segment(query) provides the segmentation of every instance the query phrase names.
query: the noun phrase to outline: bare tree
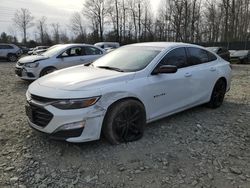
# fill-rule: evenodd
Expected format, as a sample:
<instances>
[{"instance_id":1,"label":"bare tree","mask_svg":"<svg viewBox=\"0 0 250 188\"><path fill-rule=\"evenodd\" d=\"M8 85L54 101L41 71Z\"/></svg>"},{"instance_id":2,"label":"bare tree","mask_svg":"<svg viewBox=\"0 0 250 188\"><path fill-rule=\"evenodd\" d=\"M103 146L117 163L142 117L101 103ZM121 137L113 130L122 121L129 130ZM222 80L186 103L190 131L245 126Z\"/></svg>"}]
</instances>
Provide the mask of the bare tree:
<instances>
[{"instance_id":1,"label":"bare tree","mask_svg":"<svg viewBox=\"0 0 250 188\"><path fill-rule=\"evenodd\" d=\"M14 22L17 26L23 33L23 40L25 44L27 40L27 29L28 29L33 26L33 23L32 22L34 18L31 14L31 13L28 9L24 8L19 9L21 10L16 10L13 20Z\"/></svg>"},{"instance_id":2,"label":"bare tree","mask_svg":"<svg viewBox=\"0 0 250 188\"><path fill-rule=\"evenodd\" d=\"M104 28L104 24L105 20L108 10L107 6L106 5L107 0L86 0L84 4L83 13L86 17L91 19L93 23L98 25L99 33L99 38L102 42L104 38L103 36Z\"/></svg>"},{"instance_id":3,"label":"bare tree","mask_svg":"<svg viewBox=\"0 0 250 188\"><path fill-rule=\"evenodd\" d=\"M70 25L71 29L75 34L76 35L82 38L83 39L85 38L86 34L86 33L83 20L82 16L79 12L75 12L75 14L74 12L70 20Z\"/></svg>"},{"instance_id":4,"label":"bare tree","mask_svg":"<svg viewBox=\"0 0 250 188\"><path fill-rule=\"evenodd\" d=\"M60 32L59 31L60 27L59 23L53 23L52 25L51 23L53 35L54 43L57 44L60 42Z\"/></svg>"},{"instance_id":5,"label":"bare tree","mask_svg":"<svg viewBox=\"0 0 250 188\"><path fill-rule=\"evenodd\" d=\"M37 27L39 34L41 43L44 44L45 42L45 38L47 27L46 29L47 25L46 22L47 18L44 16L40 18L37 22Z\"/></svg>"}]
</instances>

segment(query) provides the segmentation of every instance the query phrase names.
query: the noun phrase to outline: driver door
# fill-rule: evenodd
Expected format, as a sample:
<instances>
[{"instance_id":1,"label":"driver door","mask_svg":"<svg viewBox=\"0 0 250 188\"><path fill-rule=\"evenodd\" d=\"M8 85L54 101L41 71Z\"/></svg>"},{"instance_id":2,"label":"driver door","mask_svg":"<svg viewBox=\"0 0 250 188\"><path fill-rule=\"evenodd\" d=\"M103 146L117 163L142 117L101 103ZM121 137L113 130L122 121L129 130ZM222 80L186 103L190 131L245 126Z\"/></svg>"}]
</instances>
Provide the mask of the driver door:
<instances>
[{"instance_id":1,"label":"driver door","mask_svg":"<svg viewBox=\"0 0 250 188\"><path fill-rule=\"evenodd\" d=\"M75 66L80 64L84 64L84 59L82 58L85 54L84 53L84 49L81 47L73 47L68 49L64 52L58 57L59 62L58 65L59 68L64 68L72 66Z\"/></svg>"},{"instance_id":2,"label":"driver door","mask_svg":"<svg viewBox=\"0 0 250 188\"><path fill-rule=\"evenodd\" d=\"M178 69L176 73L163 74L151 75L148 78L148 84L144 90L146 94L148 103L147 103L150 115L149 119L159 118L173 113L182 109L186 107L191 103L192 99L192 76L191 78L192 73L186 68L184 68L188 66L186 52L184 47L174 49L167 53L157 66L166 65L172 65L177 66Z\"/></svg>"}]
</instances>

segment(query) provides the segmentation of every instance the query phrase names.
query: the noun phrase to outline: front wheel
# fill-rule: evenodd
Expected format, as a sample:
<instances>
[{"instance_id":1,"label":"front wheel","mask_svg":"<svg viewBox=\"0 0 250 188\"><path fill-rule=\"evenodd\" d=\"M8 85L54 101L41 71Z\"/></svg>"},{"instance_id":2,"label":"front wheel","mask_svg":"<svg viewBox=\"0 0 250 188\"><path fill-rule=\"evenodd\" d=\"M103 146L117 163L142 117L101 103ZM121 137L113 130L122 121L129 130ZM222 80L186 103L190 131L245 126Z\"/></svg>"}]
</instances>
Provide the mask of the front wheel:
<instances>
[{"instance_id":1,"label":"front wheel","mask_svg":"<svg viewBox=\"0 0 250 188\"><path fill-rule=\"evenodd\" d=\"M54 72L54 71L57 69L53 67L50 67L43 69L40 74L40 78L41 77L50 73Z\"/></svg>"},{"instance_id":2,"label":"front wheel","mask_svg":"<svg viewBox=\"0 0 250 188\"><path fill-rule=\"evenodd\" d=\"M126 100L118 103L111 107L108 111L106 116L104 120L104 127L103 131L104 135L111 144L119 144L119 143L135 141L139 139L143 136L144 129L146 122L146 114L144 108L144 106L139 102L135 100Z\"/></svg>"},{"instance_id":3,"label":"front wheel","mask_svg":"<svg viewBox=\"0 0 250 188\"><path fill-rule=\"evenodd\" d=\"M221 106L223 102L226 91L226 83L223 79L219 79L216 83L213 89L212 94L210 100L207 105L209 106L207 107L213 108L217 108Z\"/></svg>"}]
</instances>

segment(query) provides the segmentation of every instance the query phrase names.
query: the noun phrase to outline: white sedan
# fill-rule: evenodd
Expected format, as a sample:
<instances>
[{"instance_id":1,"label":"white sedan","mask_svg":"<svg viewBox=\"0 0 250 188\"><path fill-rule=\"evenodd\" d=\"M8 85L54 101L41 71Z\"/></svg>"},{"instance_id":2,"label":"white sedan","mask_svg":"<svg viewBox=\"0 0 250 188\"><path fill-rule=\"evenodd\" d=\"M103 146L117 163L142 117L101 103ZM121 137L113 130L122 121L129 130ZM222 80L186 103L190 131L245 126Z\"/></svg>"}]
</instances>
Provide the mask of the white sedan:
<instances>
[{"instance_id":1,"label":"white sedan","mask_svg":"<svg viewBox=\"0 0 250 188\"><path fill-rule=\"evenodd\" d=\"M51 47L45 52L41 54L29 56L24 57L18 60L15 68L15 72L17 76L24 80L35 80L40 77L59 69L66 68L72 66L89 63L97 59L102 56L106 52L104 50L98 47L92 45L82 44L60 44Z\"/></svg>"},{"instance_id":2,"label":"white sedan","mask_svg":"<svg viewBox=\"0 0 250 188\"><path fill-rule=\"evenodd\" d=\"M171 43L163 42L161 43L140 43L122 47L104 56L97 60L89 66L77 66L54 72L39 79L30 85L26 94L28 103L26 110L30 126L39 131L50 135L54 138L63 139L69 142L82 142L96 140L100 138L101 132L113 144L118 144L124 142L128 142L140 139L143 135L145 124L195 106L206 103L210 108L216 108L222 105L225 93L230 89L231 75L231 68L229 63L218 56L202 47L194 45L182 43Z\"/></svg>"}]
</instances>

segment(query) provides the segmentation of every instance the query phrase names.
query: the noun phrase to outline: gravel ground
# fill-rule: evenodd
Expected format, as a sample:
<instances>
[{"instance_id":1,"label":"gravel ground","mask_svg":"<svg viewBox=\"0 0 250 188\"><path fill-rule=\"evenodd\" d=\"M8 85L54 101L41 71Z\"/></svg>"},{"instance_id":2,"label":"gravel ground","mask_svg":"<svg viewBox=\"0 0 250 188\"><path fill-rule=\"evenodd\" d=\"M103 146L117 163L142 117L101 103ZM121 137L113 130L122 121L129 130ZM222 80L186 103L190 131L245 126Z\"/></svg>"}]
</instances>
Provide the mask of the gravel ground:
<instances>
[{"instance_id":1,"label":"gravel ground","mask_svg":"<svg viewBox=\"0 0 250 188\"><path fill-rule=\"evenodd\" d=\"M81 188L102 187L108 188L115 187L147 187L151 188L158 187L201 187L250 188L250 182L250 66L235 65L233 71L234 73L231 90L227 95L223 107L213 110L202 106L194 108L178 114L147 125L144 137L136 142L114 146L108 144L104 139L94 142L79 144L73 144L51 140L29 128L24 113L25 93L29 83L20 80L14 76L14 63L0 62L0 153L0 187L77 187Z\"/></svg>"}]
</instances>

